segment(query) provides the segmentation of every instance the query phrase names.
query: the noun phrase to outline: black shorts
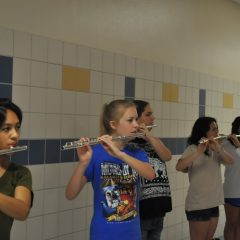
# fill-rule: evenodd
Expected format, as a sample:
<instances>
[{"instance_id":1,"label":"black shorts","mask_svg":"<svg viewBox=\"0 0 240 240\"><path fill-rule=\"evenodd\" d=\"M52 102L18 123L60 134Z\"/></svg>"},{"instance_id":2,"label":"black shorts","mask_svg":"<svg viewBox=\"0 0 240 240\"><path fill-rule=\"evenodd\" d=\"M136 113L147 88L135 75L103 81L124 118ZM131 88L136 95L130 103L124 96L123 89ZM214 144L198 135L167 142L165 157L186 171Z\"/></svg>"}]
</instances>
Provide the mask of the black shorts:
<instances>
[{"instance_id":1,"label":"black shorts","mask_svg":"<svg viewBox=\"0 0 240 240\"><path fill-rule=\"evenodd\" d=\"M208 221L212 218L219 217L219 207L216 207L212 208L204 209L200 210L186 211L187 220L190 221Z\"/></svg>"}]
</instances>

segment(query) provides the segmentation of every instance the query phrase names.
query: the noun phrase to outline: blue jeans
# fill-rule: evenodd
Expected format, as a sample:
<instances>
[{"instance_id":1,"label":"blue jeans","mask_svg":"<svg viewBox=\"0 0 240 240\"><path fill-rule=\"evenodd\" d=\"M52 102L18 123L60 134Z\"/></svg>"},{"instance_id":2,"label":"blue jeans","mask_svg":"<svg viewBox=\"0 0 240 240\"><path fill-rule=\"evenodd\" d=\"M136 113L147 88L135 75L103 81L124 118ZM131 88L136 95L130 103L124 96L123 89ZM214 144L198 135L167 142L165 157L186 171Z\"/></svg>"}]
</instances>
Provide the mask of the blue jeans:
<instances>
[{"instance_id":1,"label":"blue jeans","mask_svg":"<svg viewBox=\"0 0 240 240\"><path fill-rule=\"evenodd\" d=\"M141 219L141 226L142 240L160 240L161 234L163 227L164 217L157 217L159 218L145 219Z\"/></svg>"}]
</instances>

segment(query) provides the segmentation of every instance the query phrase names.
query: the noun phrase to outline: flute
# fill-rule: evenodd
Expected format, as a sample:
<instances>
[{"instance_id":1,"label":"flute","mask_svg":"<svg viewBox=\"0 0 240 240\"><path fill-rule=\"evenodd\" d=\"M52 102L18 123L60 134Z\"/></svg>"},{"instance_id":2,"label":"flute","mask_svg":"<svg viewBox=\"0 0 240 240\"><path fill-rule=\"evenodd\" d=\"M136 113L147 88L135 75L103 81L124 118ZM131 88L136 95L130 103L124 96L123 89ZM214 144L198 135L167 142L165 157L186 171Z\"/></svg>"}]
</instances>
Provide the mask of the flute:
<instances>
[{"instance_id":1,"label":"flute","mask_svg":"<svg viewBox=\"0 0 240 240\"><path fill-rule=\"evenodd\" d=\"M99 143L100 141L99 142L98 138L90 138L89 140L85 141L79 140L70 142L66 142L61 148L61 150L67 150L79 148L83 147L87 145L94 145ZM142 137L146 134L144 133L137 133L135 134L134 134L126 136L117 136L112 138L113 141L119 140L123 141L129 139L138 137ZM152 128L158 126L156 125L150 125L145 127L149 128Z\"/></svg>"},{"instance_id":2,"label":"flute","mask_svg":"<svg viewBox=\"0 0 240 240\"><path fill-rule=\"evenodd\" d=\"M228 135L222 135L218 136L212 139L215 139L213 140L223 139L228 137ZM205 143L209 141L209 139L203 139L199 141L200 144ZM236 135L236 137L240 137L240 135Z\"/></svg>"},{"instance_id":3,"label":"flute","mask_svg":"<svg viewBox=\"0 0 240 240\"><path fill-rule=\"evenodd\" d=\"M8 149L6 149L0 150L0 155L10 154L13 153L22 151L27 150L27 146L18 146L16 147L12 147Z\"/></svg>"}]
</instances>

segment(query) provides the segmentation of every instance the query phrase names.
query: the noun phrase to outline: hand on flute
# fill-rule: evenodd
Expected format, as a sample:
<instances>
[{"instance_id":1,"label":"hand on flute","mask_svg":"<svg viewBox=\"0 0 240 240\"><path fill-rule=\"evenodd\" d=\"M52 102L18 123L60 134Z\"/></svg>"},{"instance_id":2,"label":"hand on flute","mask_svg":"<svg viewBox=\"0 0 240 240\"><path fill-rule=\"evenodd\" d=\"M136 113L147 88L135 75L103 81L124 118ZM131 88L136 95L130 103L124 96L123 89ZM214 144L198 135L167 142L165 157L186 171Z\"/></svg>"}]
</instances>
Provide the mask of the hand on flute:
<instances>
[{"instance_id":1,"label":"hand on flute","mask_svg":"<svg viewBox=\"0 0 240 240\"><path fill-rule=\"evenodd\" d=\"M231 134L228 136L228 140L229 138L235 146L235 147L239 148L240 147L240 143L236 135L237 134Z\"/></svg>"},{"instance_id":2,"label":"hand on flute","mask_svg":"<svg viewBox=\"0 0 240 240\"><path fill-rule=\"evenodd\" d=\"M92 157L92 149L90 145L88 144L85 145L79 148L77 148L77 154L80 162L84 165L88 165ZM80 137L80 141L85 142L89 142L90 140L90 139L86 137L82 137L81 139Z\"/></svg>"}]
</instances>

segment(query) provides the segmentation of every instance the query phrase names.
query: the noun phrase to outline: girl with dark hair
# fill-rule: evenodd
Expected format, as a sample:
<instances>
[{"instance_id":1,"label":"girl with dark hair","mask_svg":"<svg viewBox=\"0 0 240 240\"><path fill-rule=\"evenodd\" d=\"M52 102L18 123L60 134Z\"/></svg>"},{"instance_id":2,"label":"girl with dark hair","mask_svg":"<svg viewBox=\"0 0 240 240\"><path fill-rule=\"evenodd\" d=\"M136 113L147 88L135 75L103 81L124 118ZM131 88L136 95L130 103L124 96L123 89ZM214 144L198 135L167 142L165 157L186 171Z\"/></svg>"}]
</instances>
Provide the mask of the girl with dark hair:
<instances>
[{"instance_id":1,"label":"girl with dark hair","mask_svg":"<svg viewBox=\"0 0 240 240\"><path fill-rule=\"evenodd\" d=\"M77 149L79 162L66 188L66 197L70 200L76 198L87 182L91 182L94 190L94 212L91 224L90 235L90 240L103 240L107 239L122 240L137 240L141 239L140 224L138 209L138 204L139 174L147 179L152 180L155 175L153 170L149 163L145 152L139 148L137 148L128 144L129 138L125 141L113 141L113 137L122 136L128 136L136 134L138 130L137 115L135 104L126 100L115 100L104 105L101 122L101 130L104 135L98 138L101 144L97 144L92 149L90 145L85 146ZM82 141L88 141L88 138L81 138Z\"/></svg>"},{"instance_id":2,"label":"girl with dark hair","mask_svg":"<svg viewBox=\"0 0 240 240\"><path fill-rule=\"evenodd\" d=\"M0 239L9 240L10 238L10 232L14 219L21 220L25 220L29 213L31 207L32 201L32 183L31 174L29 170L25 167L14 163L10 161L10 157L9 153L4 155L0 155L0 227ZM0 150L9 149L9 148L17 146L19 140L20 134L20 130L22 119L22 113L19 107L10 100L6 99L0 99Z\"/></svg>"},{"instance_id":3,"label":"girl with dark hair","mask_svg":"<svg viewBox=\"0 0 240 240\"><path fill-rule=\"evenodd\" d=\"M213 239L218 222L219 214L219 205L224 204L221 174L221 163L229 164L233 162L233 160L231 156L214 138L218 136L218 127L216 119L209 117L201 117L196 120L193 127L191 135L188 140L188 146L179 160L176 166L176 170L184 172L188 172L189 182L190 182L185 204L186 215L189 222L190 234L191 240L208 240Z\"/></svg>"},{"instance_id":4,"label":"girl with dark hair","mask_svg":"<svg viewBox=\"0 0 240 240\"><path fill-rule=\"evenodd\" d=\"M145 133L145 138L137 138L131 142L135 143L139 147L145 150L148 156L149 161L153 168L155 172L156 177L151 181L141 178L140 197L140 220L141 224L142 240L158 240L160 239L166 213L171 211L172 209L171 193L170 188L169 181L167 173L166 162L171 160L171 153L170 151L159 138L154 137L151 133L151 129L150 129L145 126L153 125L155 118L151 107L149 103L145 101L139 100L135 100L133 101L137 108L138 118L138 123L140 127L140 131Z\"/></svg>"},{"instance_id":5,"label":"girl with dark hair","mask_svg":"<svg viewBox=\"0 0 240 240\"><path fill-rule=\"evenodd\" d=\"M240 135L240 118L239 116L234 119L232 124L232 128L231 133L228 137L228 140L223 143L224 148L233 156L234 163L225 167L225 175L223 187L224 189L225 206L225 211L226 219L224 231L224 240L240 240L240 189L239 185L240 167L240 143L236 135Z\"/></svg>"}]
</instances>

